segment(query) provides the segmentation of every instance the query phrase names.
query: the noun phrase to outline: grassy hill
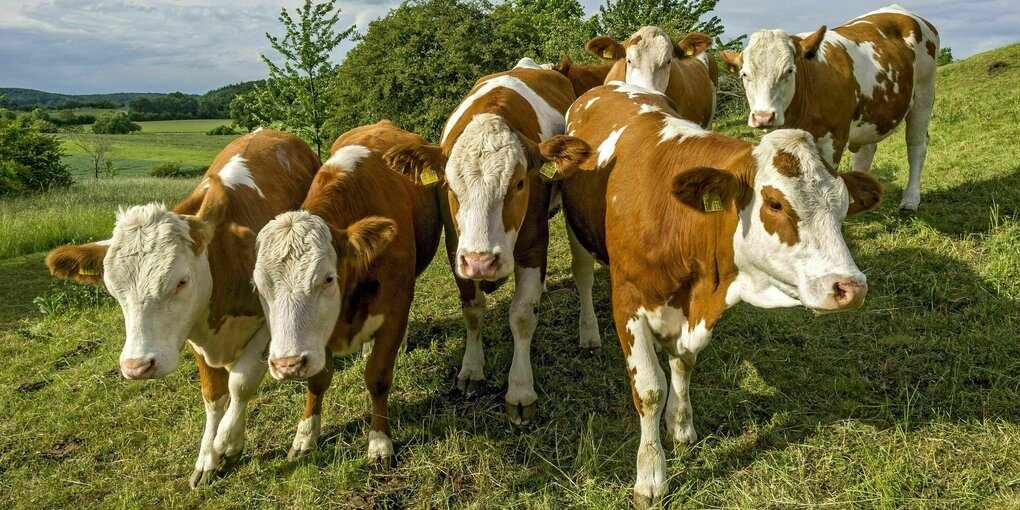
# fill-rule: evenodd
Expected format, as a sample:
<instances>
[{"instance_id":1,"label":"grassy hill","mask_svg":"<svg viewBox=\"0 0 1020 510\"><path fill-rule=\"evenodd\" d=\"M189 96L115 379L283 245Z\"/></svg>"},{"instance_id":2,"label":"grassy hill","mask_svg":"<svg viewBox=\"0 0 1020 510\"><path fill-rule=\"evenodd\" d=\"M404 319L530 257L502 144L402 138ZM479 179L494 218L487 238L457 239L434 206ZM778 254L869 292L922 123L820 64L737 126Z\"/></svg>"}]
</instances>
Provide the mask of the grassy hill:
<instances>
[{"instance_id":1,"label":"grassy hill","mask_svg":"<svg viewBox=\"0 0 1020 510\"><path fill-rule=\"evenodd\" d=\"M9 104L20 105L55 106L70 100L85 102L106 101L122 104L139 97L151 98L165 96L163 93L148 93L128 92L76 95L47 92L33 89L17 88L0 88L0 93Z\"/></svg>"},{"instance_id":2,"label":"grassy hill","mask_svg":"<svg viewBox=\"0 0 1020 510\"><path fill-rule=\"evenodd\" d=\"M60 242L103 238L113 222L113 204L179 200L195 185L138 178L15 201L0 201L0 244L33 242L28 254L0 260L0 289L7 305L0 310L0 402L1 506L9 509L90 505L138 507L525 508L620 508L629 504L639 428L610 314L608 275L603 267L596 272L595 302L605 345L601 356L581 355L577 348L577 305L562 219L554 220L547 292L538 306L539 323L532 350L539 402L537 423L521 431L510 426L504 416L503 396L513 345L507 322L510 287L491 296L484 330L487 384L470 400L449 391L462 354L464 333L455 286L441 254L419 281L406 351L399 357L391 402L398 466L385 472L366 466L368 397L362 383L363 359L341 359L325 404L320 450L297 462L285 459L304 398L304 385L266 380L251 405L245 454L233 473L196 492L186 489L205 421L193 361L187 353L180 369L165 380L141 384L120 379L116 364L124 333L121 313L106 293L50 279L42 265L44 250ZM817 317L802 309L760 310L742 304L729 311L716 329L714 342L699 356L691 391L700 443L669 458L673 507L1019 508L1020 497L1020 218L1020 45L1012 45L941 68L920 211L904 216L896 210L908 168L901 133L880 144L873 171L887 185L887 198L877 211L849 220L845 227L847 242L871 286L866 304L854 312ZM43 242L23 233L56 224L64 233ZM720 120L716 128L749 137L736 118ZM38 314L35 297L51 315Z\"/></svg>"}]
</instances>

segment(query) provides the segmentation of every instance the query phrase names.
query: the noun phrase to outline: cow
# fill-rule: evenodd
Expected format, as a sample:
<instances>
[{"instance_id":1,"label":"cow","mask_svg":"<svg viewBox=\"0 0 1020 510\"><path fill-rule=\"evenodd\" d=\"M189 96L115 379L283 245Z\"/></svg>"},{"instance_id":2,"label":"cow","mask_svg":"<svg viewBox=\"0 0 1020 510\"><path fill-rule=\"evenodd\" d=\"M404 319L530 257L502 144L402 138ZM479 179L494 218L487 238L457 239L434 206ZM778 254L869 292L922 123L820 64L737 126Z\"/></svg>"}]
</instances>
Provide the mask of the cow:
<instances>
[{"instance_id":1,"label":"cow","mask_svg":"<svg viewBox=\"0 0 1020 510\"><path fill-rule=\"evenodd\" d=\"M557 71L564 75L571 83L575 97L578 97L594 87L602 85L606 82L606 77L615 64L581 65L575 65L568 55L564 55L559 64L547 64L542 67Z\"/></svg>"},{"instance_id":2,"label":"cow","mask_svg":"<svg viewBox=\"0 0 1020 510\"><path fill-rule=\"evenodd\" d=\"M678 116L661 93L617 81L590 91L578 99L570 108L568 129L597 149L573 176L561 182L564 212L573 235L572 251L610 266L613 315L626 362L634 404L640 416L641 435L633 500L639 508L657 503L667 491L665 452L660 441L659 422L665 410L667 432L675 445L692 444L697 439L688 389L697 354L708 344L713 327L727 308L741 301L763 308L804 306L819 313L848 309L861 305L869 287L843 240L840 228L845 215L873 209L881 197L881 185L867 173L853 172L838 175L819 155L812 137L802 130L783 129L767 134L758 145L716 134ZM668 356L671 378L667 380L656 355L656 345Z\"/></svg>"},{"instance_id":3,"label":"cow","mask_svg":"<svg viewBox=\"0 0 1020 510\"><path fill-rule=\"evenodd\" d=\"M718 80L718 67L706 50L712 45L712 38L699 32L689 34L677 44L660 28L646 25L621 44L607 36L599 36L589 40L585 47L590 53L613 64L604 81L621 81L664 93L673 100L681 117L704 127L710 126L716 108L716 91Z\"/></svg>"},{"instance_id":4,"label":"cow","mask_svg":"<svg viewBox=\"0 0 1020 510\"><path fill-rule=\"evenodd\" d=\"M372 401L368 454L369 463L390 466L394 453L389 423L388 400L395 360L405 334L417 276L428 266L438 247L442 225L434 186L420 186L391 170L381 157L394 144L425 143L421 138L384 121L374 125L360 127L341 135L331 148L331 155L318 172L300 211L284 212L264 226L258 237L254 278L271 332L268 360L270 372L275 379L308 380L309 400L315 407L305 409L301 426L310 431L313 438L319 434L322 396L332 382L333 356L361 352L365 344L375 340L365 366L364 380ZM315 447L314 439L299 447L302 455Z\"/></svg>"},{"instance_id":5,"label":"cow","mask_svg":"<svg viewBox=\"0 0 1020 510\"><path fill-rule=\"evenodd\" d=\"M550 181L569 176L590 152L588 145L575 138L562 135L565 126L564 113L574 99L571 83L562 74L542 68L529 59L523 59L513 70L481 77L446 122L439 145L409 144L391 149L386 156L391 165L419 181L426 174L442 180L441 204L448 256L459 290L467 331L463 364L457 378L457 388L470 394L484 378L484 355L480 335L485 309L485 295L495 290L514 274L515 290L510 309L510 326L514 339L514 352L505 399L510 422L521 426L534 418L537 398L530 359L530 345L538 322L534 309L543 293L549 236L548 215L551 192Z\"/></svg>"},{"instance_id":6,"label":"cow","mask_svg":"<svg viewBox=\"0 0 1020 510\"><path fill-rule=\"evenodd\" d=\"M185 342L191 346L198 367L206 415L206 424L196 465L188 483L192 488L208 483L240 457L244 444L246 408L265 373L264 353L270 341L258 297L251 285L257 232L279 213L299 207L321 162L305 142L287 133L260 129L235 140L218 154L193 193L170 211L162 204L152 203L119 210L111 240L59 247L50 252L46 261L53 276L89 284L104 285L121 307L125 320L126 339L120 357L120 370L126 379L159 379L177 369Z\"/></svg>"},{"instance_id":7,"label":"cow","mask_svg":"<svg viewBox=\"0 0 1020 510\"><path fill-rule=\"evenodd\" d=\"M811 133L826 160L837 168L846 148L853 154L853 171L869 171L879 142L888 136L905 118L905 133L909 166L909 179L899 206L901 210L916 210L920 202L920 178L929 140L927 132L934 105L939 35L931 23L896 4L867 14L831 30L823 26L815 32L791 36L780 30L764 30L753 34L743 52L720 52L720 57L731 71L741 75L750 109L748 126L767 130L778 127L798 128Z\"/></svg>"}]
</instances>

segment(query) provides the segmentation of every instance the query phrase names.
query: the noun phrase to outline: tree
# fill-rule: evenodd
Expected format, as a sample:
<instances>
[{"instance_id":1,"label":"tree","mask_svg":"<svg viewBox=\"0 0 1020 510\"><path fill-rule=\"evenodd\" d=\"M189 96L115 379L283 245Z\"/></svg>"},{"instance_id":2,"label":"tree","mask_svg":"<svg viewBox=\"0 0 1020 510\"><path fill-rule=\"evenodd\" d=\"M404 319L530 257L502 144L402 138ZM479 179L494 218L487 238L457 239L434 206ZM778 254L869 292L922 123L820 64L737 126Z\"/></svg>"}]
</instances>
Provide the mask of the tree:
<instances>
[{"instance_id":1,"label":"tree","mask_svg":"<svg viewBox=\"0 0 1020 510\"><path fill-rule=\"evenodd\" d=\"M952 52L951 47L942 47L938 52L936 60L937 66L941 66L955 62Z\"/></svg>"},{"instance_id":2,"label":"tree","mask_svg":"<svg viewBox=\"0 0 1020 510\"><path fill-rule=\"evenodd\" d=\"M100 134L127 134L141 130L141 126L131 121L128 116L121 112L110 113L100 116L92 126L93 133Z\"/></svg>"},{"instance_id":3,"label":"tree","mask_svg":"<svg viewBox=\"0 0 1020 510\"><path fill-rule=\"evenodd\" d=\"M673 38L680 39L690 32L702 32L714 37L722 33L723 26L718 16L711 16L703 21L715 8L719 0L606 0L605 4L599 7L599 12L596 16L600 33L607 35L616 40L624 40L643 26L650 25L658 26Z\"/></svg>"},{"instance_id":4,"label":"tree","mask_svg":"<svg viewBox=\"0 0 1020 510\"><path fill-rule=\"evenodd\" d=\"M85 132L82 128L75 126L67 130L67 139L80 149L91 159L94 171L94 176L98 181L100 169L106 167L106 172L108 177L112 177L112 163L107 156L113 149L113 141L110 137L103 134L90 134Z\"/></svg>"},{"instance_id":5,"label":"tree","mask_svg":"<svg viewBox=\"0 0 1020 510\"><path fill-rule=\"evenodd\" d=\"M64 152L57 138L41 133L30 125L23 125L4 115L0 115L0 195L19 192L45 190L52 187L70 185L73 181L68 168L61 162Z\"/></svg>"},{"instance_id":6,"label":"tree","mask_svg":"<svg viewBox=\"0 0 1020 510\"><path fill-rule=\"evenodd\" d=\"M284 57L283 65L278 65L265 55L260 55L269 69L269 78L263 92L258 86L252 93L245 95L243 100L259 101L247 109L263 111L271 119L307 138L321 156L323 147L330 141L322 128L334 103L328 89L334 68L330 60L331 52L344 40L349 38L354 32L354 26L339 31L335 30L341 11L335 7L336 0L328 0L322 3L305 0L304 5L296 9L297 20L285 9L281 9L279 20L285 29L282 38L265 33L272 48Z\"/></svg>"}]
</instances>

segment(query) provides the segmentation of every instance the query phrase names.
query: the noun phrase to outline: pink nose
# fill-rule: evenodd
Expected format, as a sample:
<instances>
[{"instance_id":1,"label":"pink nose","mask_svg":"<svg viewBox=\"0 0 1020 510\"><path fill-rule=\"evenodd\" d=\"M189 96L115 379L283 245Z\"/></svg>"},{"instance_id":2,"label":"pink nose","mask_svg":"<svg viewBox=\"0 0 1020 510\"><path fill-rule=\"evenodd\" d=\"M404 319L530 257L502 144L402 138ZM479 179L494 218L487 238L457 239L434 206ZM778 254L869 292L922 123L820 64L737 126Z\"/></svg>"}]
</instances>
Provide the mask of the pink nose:
<instances>
[{"instance_id":1,"label":"pink nose","mask_svg":"<svg viewBox=\"0 0 1020 510\"><path fill-rule=\"evenodd\" d=\"M499 254L473 252L460 256L460 271L465 278L482 278L495 276L500 265L499 261L500 257Z\"/></svg>"},{"instance_id":2,"label":"pink nose","mask_svg":"<svg viewBox=\"0 0 1020 510\"><path fill-rule=\"evenodd\" d=\"M129 359L121 362L122 373L126 379L150 379L154 377L156 372L156 364L155 359L149 358L144 359Z\"/></svg>"},{"instance_id":3,"label":"pink nose","mask_svg":"<svg viewBox=\"0 0 1020 510\"><path fill-rule=\"evenodd\" d=\"M754 127L759 128L768 127L772 126L775 120L776 112L756 111L752 115L752 120Z\"/></svg>"},{"instance_id":4,"label":"pink nose","mask_svg":"<svg viewBox=\"0 0 1020 510\"><path fill-rule=\"evenodd\" d=\"M853 278L846 278L833 283L831 299L838 309L845 309L854 308L862 304L867 293L868 289L867 283Z\"/></svg>"},{"instance_id":5,"label":"pink nose","mask_svg":"<svg viewBox=\"0 0 1020 510\"><path fill-rule=\"evenodd\" d=\"M300 379L307 378L308 359L305 354L300 356L296 356L277 358L270 358L268 362L274 376L280 379Z\"/></svg>"}]
</instances>

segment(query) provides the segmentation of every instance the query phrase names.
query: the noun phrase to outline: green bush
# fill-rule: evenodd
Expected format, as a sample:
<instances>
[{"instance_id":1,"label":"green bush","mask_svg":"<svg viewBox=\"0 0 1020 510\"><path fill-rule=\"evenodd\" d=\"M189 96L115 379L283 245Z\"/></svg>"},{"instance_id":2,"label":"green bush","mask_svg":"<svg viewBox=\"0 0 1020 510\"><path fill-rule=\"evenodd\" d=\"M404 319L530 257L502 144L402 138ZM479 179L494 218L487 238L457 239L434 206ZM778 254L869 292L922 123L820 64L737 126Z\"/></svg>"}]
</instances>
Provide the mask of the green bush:
<instances>
[{"instance_id":1,"label":"green bush","mask_svg":"<svg viewBox=\"0 0 1020 510\"><path fill-rule=\"evenodd\" d=\"M127 134L141 130L141 126L133 122L123 112L105 114L99 117L92 126L92 131L97 134Z\"/></svg>"},{"instance_id":2,"label":"green bush","mask_svg":"<svg viewBox=\"0 0 1020 510\"><path fill-rule=\"evenodd\" d=\"M226 125L221 125L217 127L210 130L205 134L209 135L237 135L238 133L232 128Z\"/></svg>"},{"instance_id":3,"label":"green bush","mask_svg":"<svg viewBox=\"0 0 1020 510\"><path fill-rule=\"evenodd\" d=\"M25 123L0 117L0 196L24 192L46 190L52 187L69 185L73 182L69 170L61 161L64 153L57 138L42 134L34 122Z\"/></svg>"},{"instance_id":4,"label":"green bush","mask_svg":"<svg viewBox=\"0 0 1020 510\"><path fill-rule=\"evenodd\" d=\"M147 171L147 175L153 177L189 178L203 175L206 169L201 167L193 166L186 166L179 162L162 162L154 166Z\"/></svg>"}]
</instances>

